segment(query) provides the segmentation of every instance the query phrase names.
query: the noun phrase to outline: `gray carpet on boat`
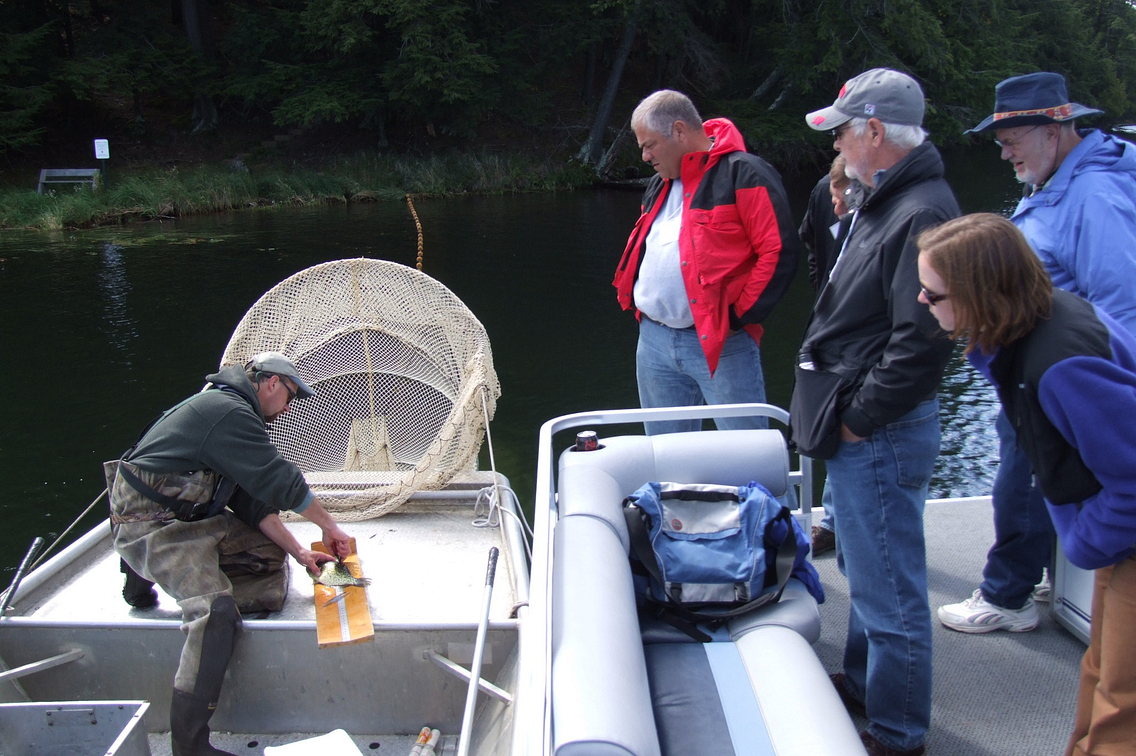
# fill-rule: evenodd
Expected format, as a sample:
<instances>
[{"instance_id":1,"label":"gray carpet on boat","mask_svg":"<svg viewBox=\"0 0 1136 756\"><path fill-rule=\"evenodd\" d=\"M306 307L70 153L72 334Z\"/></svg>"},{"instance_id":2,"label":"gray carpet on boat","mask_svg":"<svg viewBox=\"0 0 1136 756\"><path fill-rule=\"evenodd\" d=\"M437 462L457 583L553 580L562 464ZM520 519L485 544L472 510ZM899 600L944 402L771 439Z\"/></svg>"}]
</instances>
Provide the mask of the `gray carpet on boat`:
<instances>
[{"instance_id":1,"label":"gray carpet on boat","mask_svg":"<svg viewBox=\"0 0 1136 756\"><path fill-rule=\"evenodd\" d=\"M933 615L939 605L960 602L978 587L987 552L993 541L993 525L989 501L929 503L925 515L929 573L929 592L933 621L934 677L932 719L926 747L930 756L1033 756L1062 753L1072 728L1080 661L1086 646L1057 623L1048 604L1039 604L1040 626L1028 633L995 632L975 635L946 630ZM813 646L828 672L840 671L847 626L849 600L846 579L838 572L834 551L815 559L828 598L822 608L822 638ZM855 718L861 730L867 721ZM819 522L820 509L814 512L814 522Z\"/></svg>"}]
</instances>

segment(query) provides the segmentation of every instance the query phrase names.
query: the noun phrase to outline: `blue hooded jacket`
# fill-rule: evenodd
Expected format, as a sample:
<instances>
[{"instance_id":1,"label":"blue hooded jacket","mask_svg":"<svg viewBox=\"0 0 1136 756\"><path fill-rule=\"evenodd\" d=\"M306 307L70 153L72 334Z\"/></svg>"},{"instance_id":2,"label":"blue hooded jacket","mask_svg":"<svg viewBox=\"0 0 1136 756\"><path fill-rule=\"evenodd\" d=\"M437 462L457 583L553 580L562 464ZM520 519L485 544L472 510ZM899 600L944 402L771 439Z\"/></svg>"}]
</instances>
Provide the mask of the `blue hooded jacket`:
<instances>
[{"instance_id":1,"label":"blue hooded jacket","mask_svg":"<svg viewBox=\"0 0 1136 756\"><path fill-rule=\"evenodd\" d=\"M1078 295L1098 306L1132 333L1136 334L1136 171L1136 146L1097 130L1081 131L1082 140L1068 155L1047 183L1020 201L1011 219L1023 233L1045 266L1055 286Z\"/></svg>"}]
</instances>

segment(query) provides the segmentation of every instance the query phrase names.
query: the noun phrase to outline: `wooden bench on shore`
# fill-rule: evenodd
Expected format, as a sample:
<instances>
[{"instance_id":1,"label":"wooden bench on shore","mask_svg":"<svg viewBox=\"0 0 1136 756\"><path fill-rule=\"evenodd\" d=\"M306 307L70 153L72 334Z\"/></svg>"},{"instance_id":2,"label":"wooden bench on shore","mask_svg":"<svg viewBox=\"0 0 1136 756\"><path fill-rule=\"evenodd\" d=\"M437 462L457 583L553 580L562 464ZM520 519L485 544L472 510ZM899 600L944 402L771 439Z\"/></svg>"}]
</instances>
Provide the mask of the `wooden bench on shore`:
<instances>
[{"instance_id":1,"label":"wooden bench on shore","mask_svg":"<svg viewBox=\"0 0 1136 756\"><path fill-rule=\"evenodd\" d=\"M43 194L46 184L88 184L94 190L98 185L100 171L96 168L89 169L41 169L37 189L37 194Z\"/></svg>"}]
</instances>

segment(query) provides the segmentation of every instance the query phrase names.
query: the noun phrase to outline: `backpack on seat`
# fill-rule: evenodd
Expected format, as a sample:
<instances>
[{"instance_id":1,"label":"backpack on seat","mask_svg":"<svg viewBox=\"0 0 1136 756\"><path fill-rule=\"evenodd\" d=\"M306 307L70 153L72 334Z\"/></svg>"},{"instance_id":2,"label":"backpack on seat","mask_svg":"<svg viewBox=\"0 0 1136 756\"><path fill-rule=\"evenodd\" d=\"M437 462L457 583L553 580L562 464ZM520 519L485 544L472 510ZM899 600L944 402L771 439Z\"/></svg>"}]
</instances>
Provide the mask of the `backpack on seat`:
<instances>
[{"instance_id":1,"label":"backpack on seat","mask_svg":"<svg viewBox=\"0 0 1136 756\"><path fill-rule=\"evenodd\" d=\"M796 571L813 592L815 572L805 560L810 541L787 508L756 482L740 487L705 484L682 484L649 482L624 500L624 512L630 538L632 571L641 608L703 643L712 639L695 625L703 623L715 629L730 619L779 600L789 578Z\"/></svg>"}]
</instances>

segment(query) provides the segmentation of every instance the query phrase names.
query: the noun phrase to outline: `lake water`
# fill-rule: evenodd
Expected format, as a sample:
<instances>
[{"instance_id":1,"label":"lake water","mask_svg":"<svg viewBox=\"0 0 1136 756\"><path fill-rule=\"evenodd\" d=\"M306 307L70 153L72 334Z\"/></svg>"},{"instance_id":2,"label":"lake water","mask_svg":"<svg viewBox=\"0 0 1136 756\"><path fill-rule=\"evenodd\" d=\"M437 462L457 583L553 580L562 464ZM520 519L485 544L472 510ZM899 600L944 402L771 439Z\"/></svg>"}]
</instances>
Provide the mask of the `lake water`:
<instances>
[{"instance_id":1,"label":"lake water","mask_svg":"<svg viewBox=\"0 0 1136 756\"><path fill-rule=\"evenodd\" d=\"M0 519L0 589L36 535L52 540L102 491L101 461L117 457L158 413L196 390L216 367L233 328L250 305L277 282L302 269L332 259L367 256L413 265L417 246L414 224L404 203L388 203L294 209L265 209L82 232L0 232L0 360ZM569 412L638 406L634 375L635 320L617 307L610 279L638 210L639 192L599 190L570 193L416 201L425 236L424 271L452 289L483 322L489 335L503 391L491 429L497 467L510 478L526 509L531 509L538 428L546 420ZM993 424L998 402L992 391L957 359L942 386L943 445L932 492L933 496L988 494L998 456ZM792 385L792 364L813 299L803 263L796 282L767 323L762 349L770 402L787 407ZM965 211L1009 212L1020 193L1009 168L989 146L946 155L949 178ZM786 177L798 220L817 174ZM82 533L107 514L102 503L76 529Z\"/></svg>"}]
</instances>

